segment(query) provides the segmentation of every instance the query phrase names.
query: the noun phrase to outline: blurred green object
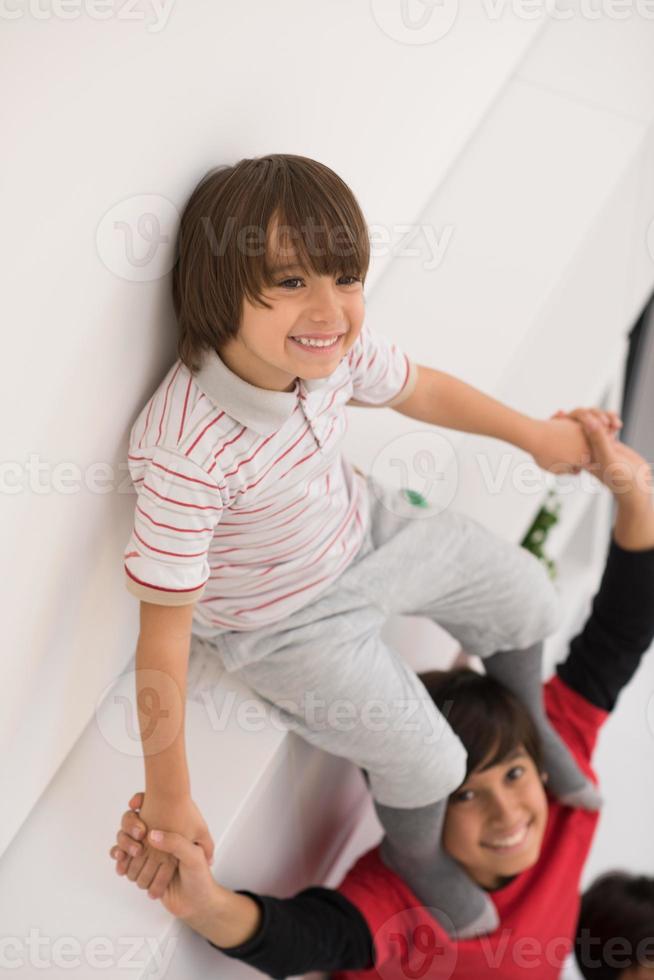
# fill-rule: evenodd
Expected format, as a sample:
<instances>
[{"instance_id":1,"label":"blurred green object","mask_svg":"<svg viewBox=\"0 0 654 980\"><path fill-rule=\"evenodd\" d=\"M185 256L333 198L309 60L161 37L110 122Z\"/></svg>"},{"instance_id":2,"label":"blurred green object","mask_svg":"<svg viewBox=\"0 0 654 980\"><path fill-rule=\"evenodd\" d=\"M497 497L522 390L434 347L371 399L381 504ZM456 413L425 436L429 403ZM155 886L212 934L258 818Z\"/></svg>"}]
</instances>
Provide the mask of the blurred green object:
<instances>
[{"instance_id":1,"label":"blurred green object","mask_svg":"<svg viewBox=\"0 0 654 980\"><path fill-rule=\"evenodd\" d=\"M541 508L535 519L521 543L522 547L529 551L545 564L550 576L554 581L557 575L556 563L545 554L544 546L548 535L551 529L559 520L561 505L560 501L556 500L556 493L551 489L547 495L545 504Z\"/></svg>"},{"instance_id":2,"label":"blurred green object","mask_svg":"<svg viewBox=\"0 0 654 980\"><path fill-rule=\"evenodd\" d=\"M419 492L409 489L405 489L403 492L409 501L416 506L424 507L428 507L429 505L428 501Z\"/></svg>"}]
</instances>

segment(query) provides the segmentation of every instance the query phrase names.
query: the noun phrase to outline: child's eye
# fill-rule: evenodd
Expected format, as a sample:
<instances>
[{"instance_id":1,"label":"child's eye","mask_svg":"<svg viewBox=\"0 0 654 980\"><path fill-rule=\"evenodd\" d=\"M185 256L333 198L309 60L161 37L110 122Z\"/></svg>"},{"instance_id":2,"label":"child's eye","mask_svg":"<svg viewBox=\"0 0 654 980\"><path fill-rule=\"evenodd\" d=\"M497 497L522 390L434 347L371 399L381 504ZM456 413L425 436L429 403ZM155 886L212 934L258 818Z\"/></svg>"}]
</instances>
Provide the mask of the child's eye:
<instances>
[{"instance_id":1,"label":"child's eye","mask_svg":"<svg viewBox=\"0 0 654 980\"><path fill-rule=\"evenodd\" d=\"M450 796L450 802L457 803L462 803L471 801L474 797L474 791L469 789L467 790L463 790L456 792Z\"/></svg>"},{"instance_id":2,"label":"child's eye","mask_svg":"<svg viewBox=\"0 0 654 980\"><path fill-rule=\"evenodd\" d=\"M281 281L277 285L281 287L286 287L286 284L296 282L301 282L304 280L300 277L294 277ZM354 276L342 276L341 279L347 279L352 281L345 285L350 285L356 282L361 282L360 277ZM294 287L290 287L290 291L296 291Z\"/></svg>"},{"instance_id":3,"label":"child's eye","mask_svg":"<svg viewBox=\"0 0 654 980\"><path fill-rule=\"evenodd\" d=\"M525 770L523 766L516 766L509 770L506 777L513 781L514 781L520 778L524 774Z\"/></svg>"}]
</instances>

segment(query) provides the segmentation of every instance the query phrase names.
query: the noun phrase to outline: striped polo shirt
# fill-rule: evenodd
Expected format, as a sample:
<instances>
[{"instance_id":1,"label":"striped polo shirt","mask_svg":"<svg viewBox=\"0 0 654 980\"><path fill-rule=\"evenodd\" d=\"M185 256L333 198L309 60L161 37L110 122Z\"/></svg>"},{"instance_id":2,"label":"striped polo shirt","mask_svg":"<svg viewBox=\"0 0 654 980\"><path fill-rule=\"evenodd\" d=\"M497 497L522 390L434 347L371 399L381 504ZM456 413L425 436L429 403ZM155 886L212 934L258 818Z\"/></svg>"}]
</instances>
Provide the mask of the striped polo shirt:
<instances>
[{"instance_id":1,"label":"striped polo shirt","mask_svg":"<svg viewBox=\"0 0 654 980\"><path fill-rule=\"evenodd\" d=\"M166 605L194 603L193 632L206 636L227 630L251 630L274 623L317 597L345 570L361 546L370 515L365 478L344 459L340 448L347 425L346 405L395 406L408 397L417 385L417 366L390 341L364 324L354 345L327 378L296 380L292 391L275 391L255 387L230 370L215 352L205 353L199 371L192 373L177 359L140 412L129 434L128 464L136 495L134 526L123 557L127 589L140 600Z\"/></svg>"}]
</instances>

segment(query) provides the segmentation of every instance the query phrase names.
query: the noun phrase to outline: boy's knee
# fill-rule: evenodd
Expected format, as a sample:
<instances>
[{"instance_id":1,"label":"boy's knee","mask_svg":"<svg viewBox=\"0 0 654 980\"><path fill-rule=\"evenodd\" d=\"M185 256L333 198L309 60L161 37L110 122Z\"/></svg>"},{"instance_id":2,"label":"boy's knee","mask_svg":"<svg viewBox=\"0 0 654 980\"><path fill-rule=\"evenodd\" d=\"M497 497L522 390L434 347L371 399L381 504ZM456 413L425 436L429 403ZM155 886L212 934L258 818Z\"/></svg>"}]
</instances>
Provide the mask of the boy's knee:
<instances>
[{"instance_id":1,"label":"boy's knee","mask_svg":"<svg viewBox=\"0 0 654 980\"><path fill-rule=\"evenodd\" d=\"M467 753L462 742L446 723L429 737L422 736L416 740L405 740L401 747L396 743L391 764L370 772L370 787L376 799L389 806L406 807L426 806L446 798L464 782L467 768Z\"/></svg>"},{"instance_id":2,"label":"boy's knee","mask_svg":"<svg viewBox=\"0 0 654 980\"><path fill-rule=\"evenodd\" d=\"M444 799L457 789L464 781L466 777L468 757L466 749L461 741L448 726L447 732L433 743L428 757L423 759L417 778L421 785L421 793L426 803Z\"/></svg>"},{"instance_id":3,"label":"boy's knee","mask_svg":"<svg viewBox=\"0 0 654 980\"><path fill-rule=\"evenodd\" d=\"M561 621L562 608L559 596L544 564L529 552L524 551L524 560L521 564L520 574L513 584L513 595L508 597L513 611L513 635L509 639L513 646L520 648L542 640L556 631Z\"/></svg>"},{"instance_id":4,"label":"boy's knee","mask_svg":"<svg viewBox=\"0 0 654 980\"><path fill-rule=\"evenodd\" d=\"M455 737L451 742L447 752L447 760L446 773L448 786L447 787L446 794L448 795L455 791L465 780L467 771L468 757L467 751L458 737Z\"/></svg>"}]
</instances>

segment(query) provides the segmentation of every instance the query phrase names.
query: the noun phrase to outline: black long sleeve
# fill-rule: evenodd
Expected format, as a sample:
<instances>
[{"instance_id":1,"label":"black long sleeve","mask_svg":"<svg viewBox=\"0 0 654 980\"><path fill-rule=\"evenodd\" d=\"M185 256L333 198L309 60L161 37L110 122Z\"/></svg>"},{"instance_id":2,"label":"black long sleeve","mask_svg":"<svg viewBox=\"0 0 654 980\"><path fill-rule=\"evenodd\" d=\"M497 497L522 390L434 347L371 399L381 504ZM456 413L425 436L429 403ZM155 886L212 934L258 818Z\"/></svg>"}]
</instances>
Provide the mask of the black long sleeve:
<instances>
[{"instance_id":1,"label":"black long sleeve","mask_svg":"<svg viewBox=\"0 0 654 980\"><path fill-rule=\"evenodd\" d=\"M594 705L608 711L613 710L620 692L630 680L638 667L642 656L654 639L654 548L640 551L625 550L612 538L609 545L607 560L599 589L593 601L590 615L581 632L571 641L569 655L565 661L557 666L557 673L564 682Z\"/></svg>"},{"instance_id":2,"label":"black long sleeve","mask_svg":"<svg viewBox=\"0 0 654 980\"><path fill-rule=\"evenodd\" d=\"M282 899L256 894L246 890L238 890L257 902L262 912L260 928L254 937L237 947L223 948L207 940L210 944L228 956L238 959L274 978L283 978L315 970L365 969L373 965L373 941L367 924L361 912L339 892L322 887L311 887L288 899Z\"/></svg>"}]
</instances>

